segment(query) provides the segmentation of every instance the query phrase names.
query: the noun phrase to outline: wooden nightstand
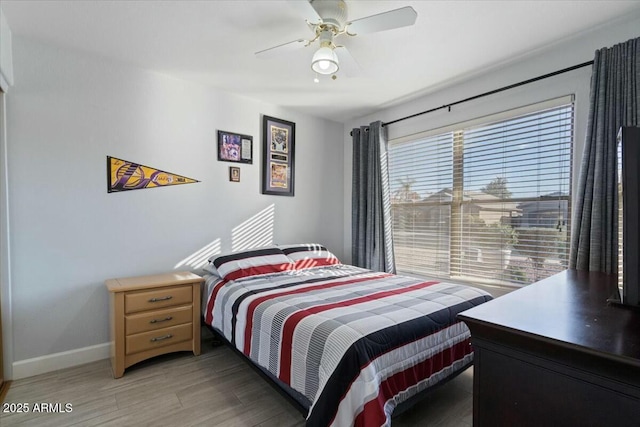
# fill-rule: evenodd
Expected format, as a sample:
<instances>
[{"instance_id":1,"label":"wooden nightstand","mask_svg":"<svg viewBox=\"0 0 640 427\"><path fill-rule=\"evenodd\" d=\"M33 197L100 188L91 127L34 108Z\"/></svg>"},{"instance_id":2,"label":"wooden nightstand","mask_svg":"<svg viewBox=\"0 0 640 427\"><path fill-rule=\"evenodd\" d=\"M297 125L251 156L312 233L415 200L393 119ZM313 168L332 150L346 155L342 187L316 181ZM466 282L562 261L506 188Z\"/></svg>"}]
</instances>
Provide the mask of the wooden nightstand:
<instances>
[{"instance_id":1,"label":"wooden nightstand","mask_svg":"<svg viewBox=\"0 0 640 427\"><path fill-rule=\"evenodd\" d=\"M136 363L158 355L179 351L192 351L196 356L200 354L200 301L202 277L189 272L175 272L166 274L114 279L109 279L105 283L110 293L111 359L114 378L121 378L126 368Z\"/></svg>"}]
</instances>

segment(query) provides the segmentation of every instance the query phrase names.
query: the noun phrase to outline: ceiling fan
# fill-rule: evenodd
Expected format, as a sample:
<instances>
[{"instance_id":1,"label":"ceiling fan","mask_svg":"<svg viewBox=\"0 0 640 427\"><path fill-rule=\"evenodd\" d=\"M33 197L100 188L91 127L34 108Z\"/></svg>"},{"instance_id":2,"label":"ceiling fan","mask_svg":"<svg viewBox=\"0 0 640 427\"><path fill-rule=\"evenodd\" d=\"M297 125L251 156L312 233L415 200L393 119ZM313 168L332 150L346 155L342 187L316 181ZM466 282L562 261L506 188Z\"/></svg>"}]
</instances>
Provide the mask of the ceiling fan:
<instances>
[{"instance_id":1,"label":"ceiling fan","mask_svg":"<svg viewBox=\"0 0 640 427\"><path fill-rule=\"evenodd\" d=\"M289 4L298 10L305 19L313 34L310 39L299 39L256 52L256 58L268 58L300 48L310 46L318 42L319 47L313 56L311 63L312 70L318 74L331 75L336 78L335 73L341 68L349 77L359 74L359 66L344 45L336 44L335 40L342 35L355 36L413 25L417 17L417 13L412 7L408 6L353 20L348 20L348 12L347 3L343 0L288 0Z\"/></svg>"}]
</instances>

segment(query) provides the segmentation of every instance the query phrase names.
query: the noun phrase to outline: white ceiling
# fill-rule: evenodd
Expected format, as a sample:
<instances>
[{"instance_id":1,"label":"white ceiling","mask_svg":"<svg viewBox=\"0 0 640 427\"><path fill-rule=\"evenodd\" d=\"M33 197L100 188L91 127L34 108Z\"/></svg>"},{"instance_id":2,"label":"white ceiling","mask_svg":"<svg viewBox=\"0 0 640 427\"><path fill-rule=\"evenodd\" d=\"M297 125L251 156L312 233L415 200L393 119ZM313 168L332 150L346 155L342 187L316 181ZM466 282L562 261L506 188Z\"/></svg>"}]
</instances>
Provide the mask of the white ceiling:
<instances>
[{"instance_id":1,"label":"white ceiling","mask_svg":"<svg viewBox=\"0 0 640 427\"><path fill-rule=\"evenodd\" d=\"M183 79L191 80L270 103L290 107L318 116L341 122L370 113L401 99L406 100L452 81L540 49L609 21L640 11L640 1L377 1L347 0L350 20L409 5L418 12L415 26L349 38L344 42L365 73L351 79L341 75L335 81L325 78L314 84L310 63L313 47L304 48L273 60L255 59L254 52L310 35L309 30L299 13L285 1L248 0L222 1L20 1L2 0L1 7L15 36L21 36L127 63Z\"/></svg>"}]
</instances>

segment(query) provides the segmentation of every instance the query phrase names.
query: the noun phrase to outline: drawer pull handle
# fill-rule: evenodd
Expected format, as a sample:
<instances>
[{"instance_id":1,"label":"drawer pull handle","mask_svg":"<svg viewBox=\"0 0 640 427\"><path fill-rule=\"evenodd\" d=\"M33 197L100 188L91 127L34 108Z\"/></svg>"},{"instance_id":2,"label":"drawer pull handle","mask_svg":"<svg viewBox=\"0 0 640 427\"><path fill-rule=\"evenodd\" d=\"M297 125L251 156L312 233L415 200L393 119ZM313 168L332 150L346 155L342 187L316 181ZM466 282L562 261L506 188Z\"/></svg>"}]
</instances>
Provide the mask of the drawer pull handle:
<instances>
[{"instance_id":1,"label":"drawer pull handle","mask_svg":"<svg viewBox=\"0 0 640 427\"><path fill-rule=\"evenodd\" d=\"M174 336L171 334L166 334L168 335L163 335L165 336L151 338L150 342L155 342L164 340L172 338Z\"/></svg>"},{"instance_id":2,"label":"drawer pull handle","mask_svg":"<svg viewBox=\"0 0 640 427\"><path fill-rule=\"evenodd\" d=\"M152 324L153 324L161 322L169 321L173 319L173 317L171 316L167 316L166 318L162 319L154 319L149 322Z\"/></svg>"},{"instance_id":3,"label":"drawer pull handle","mask_svg":"<svg viewBox=\"0 0 640 427\"><path fill-rule=\"evenodd\" d=\"M169 300L173 298L172 297L171 295L168 296L156 298L155 297L148 300L148 302L152 303L156 302Z\"/></svg>"}]
</instances>

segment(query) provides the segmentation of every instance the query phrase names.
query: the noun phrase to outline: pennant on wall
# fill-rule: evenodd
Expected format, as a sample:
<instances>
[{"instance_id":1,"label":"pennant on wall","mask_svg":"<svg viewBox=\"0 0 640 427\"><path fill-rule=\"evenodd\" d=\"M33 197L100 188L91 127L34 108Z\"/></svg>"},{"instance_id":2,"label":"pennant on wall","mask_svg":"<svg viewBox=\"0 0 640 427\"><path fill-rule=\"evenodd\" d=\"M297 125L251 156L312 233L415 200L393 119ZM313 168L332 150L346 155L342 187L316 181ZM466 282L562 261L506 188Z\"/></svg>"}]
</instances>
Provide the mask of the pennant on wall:
<instances>
[{"instance_id":1,"label":"pennant on wall","mask_svg":"<svg viewBox=\"0 0 640 427\"><path fill-rule=\"evenodd\" d=\"M200 181L160 170L143 165L108 156L107 155L108 193L148 188L162 187L167 186L200 182Z\"/></svg>"}]
</instances>

